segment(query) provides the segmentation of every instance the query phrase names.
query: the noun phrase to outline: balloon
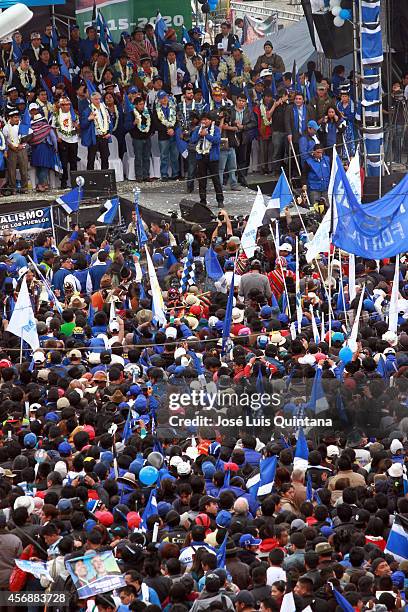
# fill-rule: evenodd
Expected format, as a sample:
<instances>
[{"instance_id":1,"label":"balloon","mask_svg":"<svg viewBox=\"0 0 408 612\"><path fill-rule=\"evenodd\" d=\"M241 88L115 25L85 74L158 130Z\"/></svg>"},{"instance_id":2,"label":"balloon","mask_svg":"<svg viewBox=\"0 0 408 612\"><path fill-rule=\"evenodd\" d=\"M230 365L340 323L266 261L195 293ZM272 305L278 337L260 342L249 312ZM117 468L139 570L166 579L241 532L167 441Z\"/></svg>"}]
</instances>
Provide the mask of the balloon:
<instances>
[{"instance_id":1,"label":"balloon","mask_svg":"<svg viewBox=\"0 0 408 612\"><path fill-rule=\"evenodd\" d=\"M339 355L340 360L344 362L345 364L349 363L352 359L353 355L353 352L347 345L340 350Z\"/></svg>"},{"instance_id":2,"label":"balloon","mask_svg":"<svg viewBox=\"0 0 408 612\"><path fill-rule=\"evenodd\" d=\"M341 9L339 13L340 18L344 20L352 19L351 18L351 11L347 9Z\"/></svg>"},{"instance_id":3,"label":"balloon","mask_svg":"<svg viewBox=\"0 0 408 612\"><path fill-rule=\"evenodd\" d=\"M145 466L140 470L139 475L139 479L141 483L147 486L154 484L157 481L158 477L158 469L152 466Z\"/></svg>"},{"instance_id":4,"label":"balloon","mask_svg":"<svg viewBox=\"0 0 408 612\"><path fill-rule=\"evenodd\" d=\"M41 449L40 449L38 450L37 450L34 456L37 463L44 463L47 459L47 453L45 450Z\"/></svg>"},{"instance_id":5,"label":"balloon","mask_svg":"<svg viewBox=\"0 0 408 612\"><path fill-rule=\"evenodd\" d=\"M344 22L344 20L338 16L336 16L333 21L333 22L336 27L340 27L343 26Z\"/></svg>"},{"instance_id":6,"label":"balloon","mask_svg":"<svg viewBox=\"0 0 408 612\"><path fill-rule=\"evenodd\" d=\"M340 15L341 10L342 10L340 6L334 6L331 11L332 13L335 17Z\"/></svg>"},{"instance_id":7,"label":"balloon","mask_svg":"<svg viewBox=\"0 0 408 612\"><path fill-rule=\"evenodd\" d=\"M211 0L208 2L210 9L211 13L212 12L216 10L218 4L218 0Z\"/></svg>"}]
</instances>

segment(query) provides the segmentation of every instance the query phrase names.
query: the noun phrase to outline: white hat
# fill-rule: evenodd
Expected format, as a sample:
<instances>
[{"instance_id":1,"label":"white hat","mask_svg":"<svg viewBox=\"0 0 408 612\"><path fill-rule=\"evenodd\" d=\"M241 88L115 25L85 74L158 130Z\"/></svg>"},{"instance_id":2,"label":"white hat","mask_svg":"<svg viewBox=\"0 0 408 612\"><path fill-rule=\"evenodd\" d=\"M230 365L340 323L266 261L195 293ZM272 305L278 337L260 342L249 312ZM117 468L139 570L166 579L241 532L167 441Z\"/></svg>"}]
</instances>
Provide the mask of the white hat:
<instances>
[{"instance_id":1,"label":"white hat","mask_svg":"<svg viewBox=\"0 0 408 612\"><path fill-rule=\"evenodd\" d=\"M14 510L15 510L22 507L26 508L29 515L34 511L35 507L34 501L32 497L28 496L21 496L17 498L16 499L14 503Z\"/></svg>"},{"instance_id":2,"label":"white hat","mask_svg":"<svg viewBox=\"0 0 408 612\"><path fill-rule=\"evenodd\" d=\"M290 244L286 242L279 246L279 251L283 251L292 252L293 249L291 244Z\"/></svg>"},{"instance_id":3,"label":"white hat","mask_svg":"<svg viewBox=\"0 0 408 612\"><path fill-rule=\"evenodd\" d=\"M67 473L68 471L66 463L63 461L57 461L54 468L54 471L57 471L64 479L67 475Z\"/></svg>"},{"instance_id":4,"label":"white hat","mask_svg":"<svg viewBox=\"0 0 408 612\"><path fill-rule=\"evenodd\" d=\"M298 362L302 365L314 365L316 361L316 360L313 354L308 353L298 359Z\"/></svg>"},{"instance_id":5,"label":"white hat","mask_svg":"<svg viewBox=\"0 0 408 612\"><path fill-rule=\"evenodd\" d=\"M167 327L165 333L167 339L176 339L177 335L177 329L174 327Z\"/></svg>"},{"instance_id":6,"label":"white hat","mask_svg":"<svg viewBox=\"0 0 408 612\"><path fill-rule=\"evenodd\" d=\"M396 346L398 343L398 338L396 333L389 330L382 335L382 340L383 340L392 346Z\"/></svg>"},{"instance_id":7,"label":"white hat","mask_svg":"<svg viewBox=\"0 0 408 612\"><path fill-rule=\"evenodd\" d=\"M177 471L178 475L186 475L190 474L191 470L191 467L189 463L182 461L177 465Z\"/></svg>"},{"instance_id":8,"label":"white hat","mask_svg":"<svg viewBox=\"0 0 408 612\"><path fill-rule=\"evenodd\" d=\"M396 463L395 463L388 469L388 473L391 477L395 478L399 478L403 476L403 468L402 464Z\"/></svg>"},{"instance_id":9,"label":"white hat","mask_svg":"<svg viewBox=\"0 0 408 612\"><path fill-rule=\"evenodd\" d=\"M39 108L38 104L37 104L33 102L29 104L29 111L34 110L38 110Z\"/></svg>"},{"instance_id":10,"label":"white hat","mask_svg":"<svg viewBox=\"0 0 408 612\"><path fill-rule=\"evenodd\" d=\"M327 448L327 456L330 457L337 456L337 458L340 454L339 448L335 445L329 445Z\"/></svg>"},{"instance_id":11,"label":"white hat","mask_svg":"<svg viewBox=\"0 0 408 612\"><path fill-rule=\"evenodd\" d=\"M403 450L403 446L399 439L393 439L391 443L390 448L391 452L394 454L399 450Z\"/></svg>"},{"instance_id":12,"label":"white hat","mask_svg":"<svg viewBox=\"0 0 408 612\"><path fill-rule=\"evenodd\" d=\"M220 320L215 316L213 315L209 317L208 322L208 326L211 328L215 327L216 323Z\"/></svg>"},{"instance_id":13,"label":"white hat","mask_svg":"<svg viewBox=\"0 0 408 612\"><path fill-rule=\"evenodd\" d=\"M182 458L180 456L176 455L177 456L173 456L170 461L170 466L172 467L176 467L183 462Z\"/></svg>"},{"instance_id":14,"label":"white hat","mask_svg":"<svg viewBox=\"0 0 408 612\"><path fill-rule=\"evenodd\" d=\"M43 352L41 351L35 351L33 355L33 359L34 363L44 363L46 358Z\"/></svg>"},{"instance_id":15,"label":"white hat","mask_svg":"<svg viewBox=\"0 0 408 612\"><path fill-rule=\"evenodd\" d=\"M186 355L186 350L182 347L178 347L174 352L174 359L176 359L185 355Z\"/></svg>"},{"instance_id":16,"label":"white hat","mask_svg":"<svg viewBox=\"0 0 408 612\"><path fill-rule=\"evenodd\" d=\"M232 320L237 323L239 323L243 321L244 317L244 310L239 308L233 308L232 311Z\"/></svg>"},{"instance_id":17,"label":"white hat","mask_svg":"<svg viewBox=\"0 0 408 612\"><path fill-rule=\"evenodd\" d=\"M263 78L267 76L272 76L273 73L271 68L266 68L268 69L263 69L260 73L260 78Z\"/></svg>"},{"instance_id":18,"label":"white hat","mask_svg":"<svg viewBox=\"0 0 408 612\"><path fill-rule=\"evenodd\" d=\"M383 352L384 357L385 356L390 354L394 354L395 356L395 349L391 347L386 348Z\"/></svg>"}]
</instances>

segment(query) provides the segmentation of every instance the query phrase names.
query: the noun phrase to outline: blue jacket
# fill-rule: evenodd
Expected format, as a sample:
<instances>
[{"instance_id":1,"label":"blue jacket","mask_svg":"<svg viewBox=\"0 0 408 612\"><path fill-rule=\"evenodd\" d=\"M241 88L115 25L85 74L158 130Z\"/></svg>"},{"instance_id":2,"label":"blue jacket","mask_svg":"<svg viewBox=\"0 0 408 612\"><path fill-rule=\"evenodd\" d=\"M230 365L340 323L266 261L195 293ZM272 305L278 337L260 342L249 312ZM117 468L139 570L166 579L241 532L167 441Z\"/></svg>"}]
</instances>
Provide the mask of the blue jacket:
<instances>
[{"instance_id":1,"label":"blue jacket","mask_svg":"<svg viewBox=\"0 0 408 612\"><path fill-rule=\"evenodd\" d=\"M308 170L307 185L310 190L324 192L322 191L327 191L329 184L331 169L329 156L323 155L321 160L319 161L312 157L308 158L306 162L308 166Z\"/></svg>"},{"instance_id":2,"label":"blue jacket","mask_svg":"<svg viewBox=\"0 0 408 612\"><path fill-rule=\"evenodd\" d=\"M259 467L259 463L262 457L260 453L253 449L243 448L243 449L245 456L245 461L250 465L255 468Z\"/></svg>"},{"instance_id":3,"label":"blue jacket","mask_svg":"<svg viewBox=\"0 0 408 612\"><path fill-rule=\"evenodd\" d=\"M163 80L163 87L166 91L170 91L171 87L169 70L168 65L167 58L164 58L163 61L160 73L162 74ZM190 76L185 64L176 56L176 64L177 68L184 72L184 75L182 79L182 84L188 83L190 80Z\"/></svg>"},{"instance_id":4,"label":"blue jacket","mask_svg":"<svg viewBox=\"0 0 408 612\"><path fill-rule=\"evenodd\" d=\"M54 273L52 281L52 285L54 290L59 290L60 292L60 297L64 299L64 281L65 277L72 273L71 271L63 268L60 268Z\"/></svg>"},{"instance_id":5,"label":"blue jacket","mask_svg":"<svg viewBox=\"0 0 408 612\"><path fill-rule=\"evenodd\" d=\"M110 262L103 264L99 263L89 268L87 277L86 284L88 284L88 277L92 285L92 292L98 291L100 288L100 283L102 278L108 271L110 267L111 263Z\"/></svg>"},{"instance_id":6,"label":"blue jacket","mask_svg":"<svg viewBox=\"0 0 408 612\"><path fill-rule=\"evenodd\" d=\"M80 117L81 139L82 144L85 148L96 144L96 135L94 122L89 120L88 118L91 112L90 106L88 105L83 108ZM111 120L109 126L109 131L113 130Z\"/></svg>"},{"instance_id":7,"label":"blue jacket","mask_svg":"<svg viewBox=\"0 0 408 612\"><path fill-rule=\"evenodd\" d=\"M311 157L311 153L315 147L316 143L310 136L306 135L302 135L299 140L299 150L301 161L302 167L306 166L306 161Z\"/></svg>"},{"instance_id":8,"label":"blue jacket","mask_svg":"<svg viewBox=\"0 0 408 612\"><path fill-rule=\"evenodd\" d=\"M96 39L92 41L87 38L86 39L82 39L80 42L79 48L84 60L90 60L92 54L94 50L98 48L98 43Z\"/></svg>"},{"instance_id":9,"label":"blue jacket","mask_svg":"<svg viewBox=\"0 0 408 612\"><path fill-rule=\"evenodd\" d=\"M212 143L212 146L209 153L209 157L210 161L215 161L219 160L220 154L221 130L215 125L213 137L209 133L206 137L207 140ZM200 139L199 133L201 128L199 125L193 132L190 140L191 144L197 144ZM196 155L197 159L201 159L202 155L198 153Z\"/></svg>"}]
</instances>

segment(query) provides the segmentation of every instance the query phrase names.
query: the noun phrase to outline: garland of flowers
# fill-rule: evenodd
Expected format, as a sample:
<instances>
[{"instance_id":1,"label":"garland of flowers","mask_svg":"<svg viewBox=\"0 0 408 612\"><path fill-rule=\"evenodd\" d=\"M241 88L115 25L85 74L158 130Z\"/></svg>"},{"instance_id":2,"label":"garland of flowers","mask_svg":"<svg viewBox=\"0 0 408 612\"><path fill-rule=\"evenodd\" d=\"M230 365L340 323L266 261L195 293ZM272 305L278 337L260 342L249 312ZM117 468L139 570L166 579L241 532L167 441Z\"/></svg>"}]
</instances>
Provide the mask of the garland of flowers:
<instances>
[{"instance_id":1,"label":"garland of flowers","mask_svg":"<svg viewBox=\"0 0 408 612\"><path fill-rule=\"evenodd\" d=\"M44 103L37 98L36 100L36 104L41 108L46 119L48 119L50 112L52 112L52 105L48 102Z\"/></svg>"},{"instance_id":2,"label":"garland of flowers","mask_svg":"<svg viewBox=\"0 0 408 612\"><path fill-rule=\"evenodd\" d=\"M117 65L121 75L119 80L124 84L128 84L130 81L132 74L132 67L128 64L125 65L124 71L122 66L119 61Z\"/></svg>"},{"instance_id":3,"label":"garland of flowers","mask_svg":"<svg viewBox=\"0 0 408 612\"><path fill-rule=\"evenodd\" d=\"M94 123L98 130L99 134L104 135L109 132L109 125L110 123L109 118L109 114L107 110L105 105L101 102L99 109L93 104L91 104L91 111L95 116Z\"/></svg>"},{"instance_id":4,"label":"garland of flowers","mask_svg":"<svg viewBox=\"0 0 408 612\"><path fill-rule=\"evenodd\" d=\"M108 107L108 111L110 115L113 120L112 122L113 126L111 131L113 132L111 133L115 132L118 126L119 118L119 112L116 106L117 105L114 105L113 110L109 108Z\"/></svg>"},{"instance_id":5,"label":"garland of flowers","mask_svg":"<svg viewBox=\"0 0 408 612\"><path fill-rule=\"evenodd\" d=\"M227 62L230 74L230 81L236 85L239 86L243 84L247 74L247 81L249 78L249 72L244 69L247 68L251 69L251 62L244 52L242 55L243 65L242 70L242 74L237 74L236 70L237 71L235 59L232 56L228 58Z\"/></svg>"},{"instance_id":6,"label":"garland of flowers","mask_svg":"<svg viewBox=\"0 0 408 612\"><path fill-rule=\"evenodd\" d=\"M196 152L199 154L204 155L209 154L210 151L212 146L212 144L204 135L199 141L196 147ZM212 122L209 132L210 136L214 136L215 126L215 122Z\"/></svg>"},{"instance_id":7,"label":"garland of flowers","mask_svg":"<svg viewBox=\"0 0 408 612\"><path fill-rule=\"evenodd\" d=\"M58 131L64 136L69 137L77 133L77 128L73 124L72 116L70 111L66 113L62 113L61 109L55 114L55 126Z\"/></svg>"},{"instance_id":8,"label":"garland of flowers","mask_svg":"<svg viewBox=\"0 0 408 612\"><path fill-rule=\"evenodd\" d=\"M17 70L21 84L24 88L30 90L30 91L34 89L36 85L36 79L35 74L33 69L30 65L27 70L22 70L21 67L18 67Z\"/></svg>"},{"instance_id":9,"label":"garland of flowers","mask_svg":"<svg viewBox=\"0 0 408 612\"><path fill-rule=\"evenodd\" d=\"M95 81L99 83L101 82L105 71L107 67L106 65L102 67L102 69L99 77L99 70L96 62L95 61L94 68L94 75Z\"/></svg>"},{"instance_id":10,"label":"garland of flowers","mask_svg":"<svg viewBox=\"0 0 408 612\"><path fill-rule=\"evenodd\" d=\"M151 125L151 117L149 112L146 106L141 113L136 109L134 109L135 121L136 125L140 132L144 133L148 133L150 129Z\"/></svg>"},{"instance_id":11,"label":"garland of flowers","mask_svg":"<svg viewBox=\"0 0 408 612\"><path fill-rule=\"evenodd\" d=\"M161 105L157 101L156 106L156 110L157 116L159 120L165 127L170 128L174 128L176 121L176 108L174 104L169 100L169 106L168 104L169 111L169 115L168 120L165 116Z\"/></svg>"},{"instance_id":12,"label":"garland of flowers","mask_svg":"<svg viewBox=\"0 0 408 612\"><path fill-rule=\"evenodd\" d=\"M263 124L266 126L270 126L272 123L272 118L268 119L267 114L267 110L263 101L260 104L260 112Z\"/></svg>"}]
</instances>

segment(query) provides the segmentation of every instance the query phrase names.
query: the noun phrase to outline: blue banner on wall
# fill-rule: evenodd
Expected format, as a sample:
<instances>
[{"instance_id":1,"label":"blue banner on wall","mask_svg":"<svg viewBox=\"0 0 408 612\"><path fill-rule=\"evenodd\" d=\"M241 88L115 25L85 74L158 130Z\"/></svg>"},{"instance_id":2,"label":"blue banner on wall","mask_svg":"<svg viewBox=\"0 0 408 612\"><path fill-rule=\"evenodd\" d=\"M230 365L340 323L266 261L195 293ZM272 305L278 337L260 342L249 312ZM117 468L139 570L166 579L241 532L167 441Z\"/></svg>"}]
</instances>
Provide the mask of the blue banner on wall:
<instances>
[{"instance_id":1,"label":"blue banner on wall","mask_svg":"<svg viewBox=\"0 0 408 612\"><path fill-rule=\"evenodd\" d=\"M53 228L52 227L52 212L51 207L25 211L6 213L0 213L0 231L8 229L14 232L30 234Z\"/></svg>"}]
</instances>

